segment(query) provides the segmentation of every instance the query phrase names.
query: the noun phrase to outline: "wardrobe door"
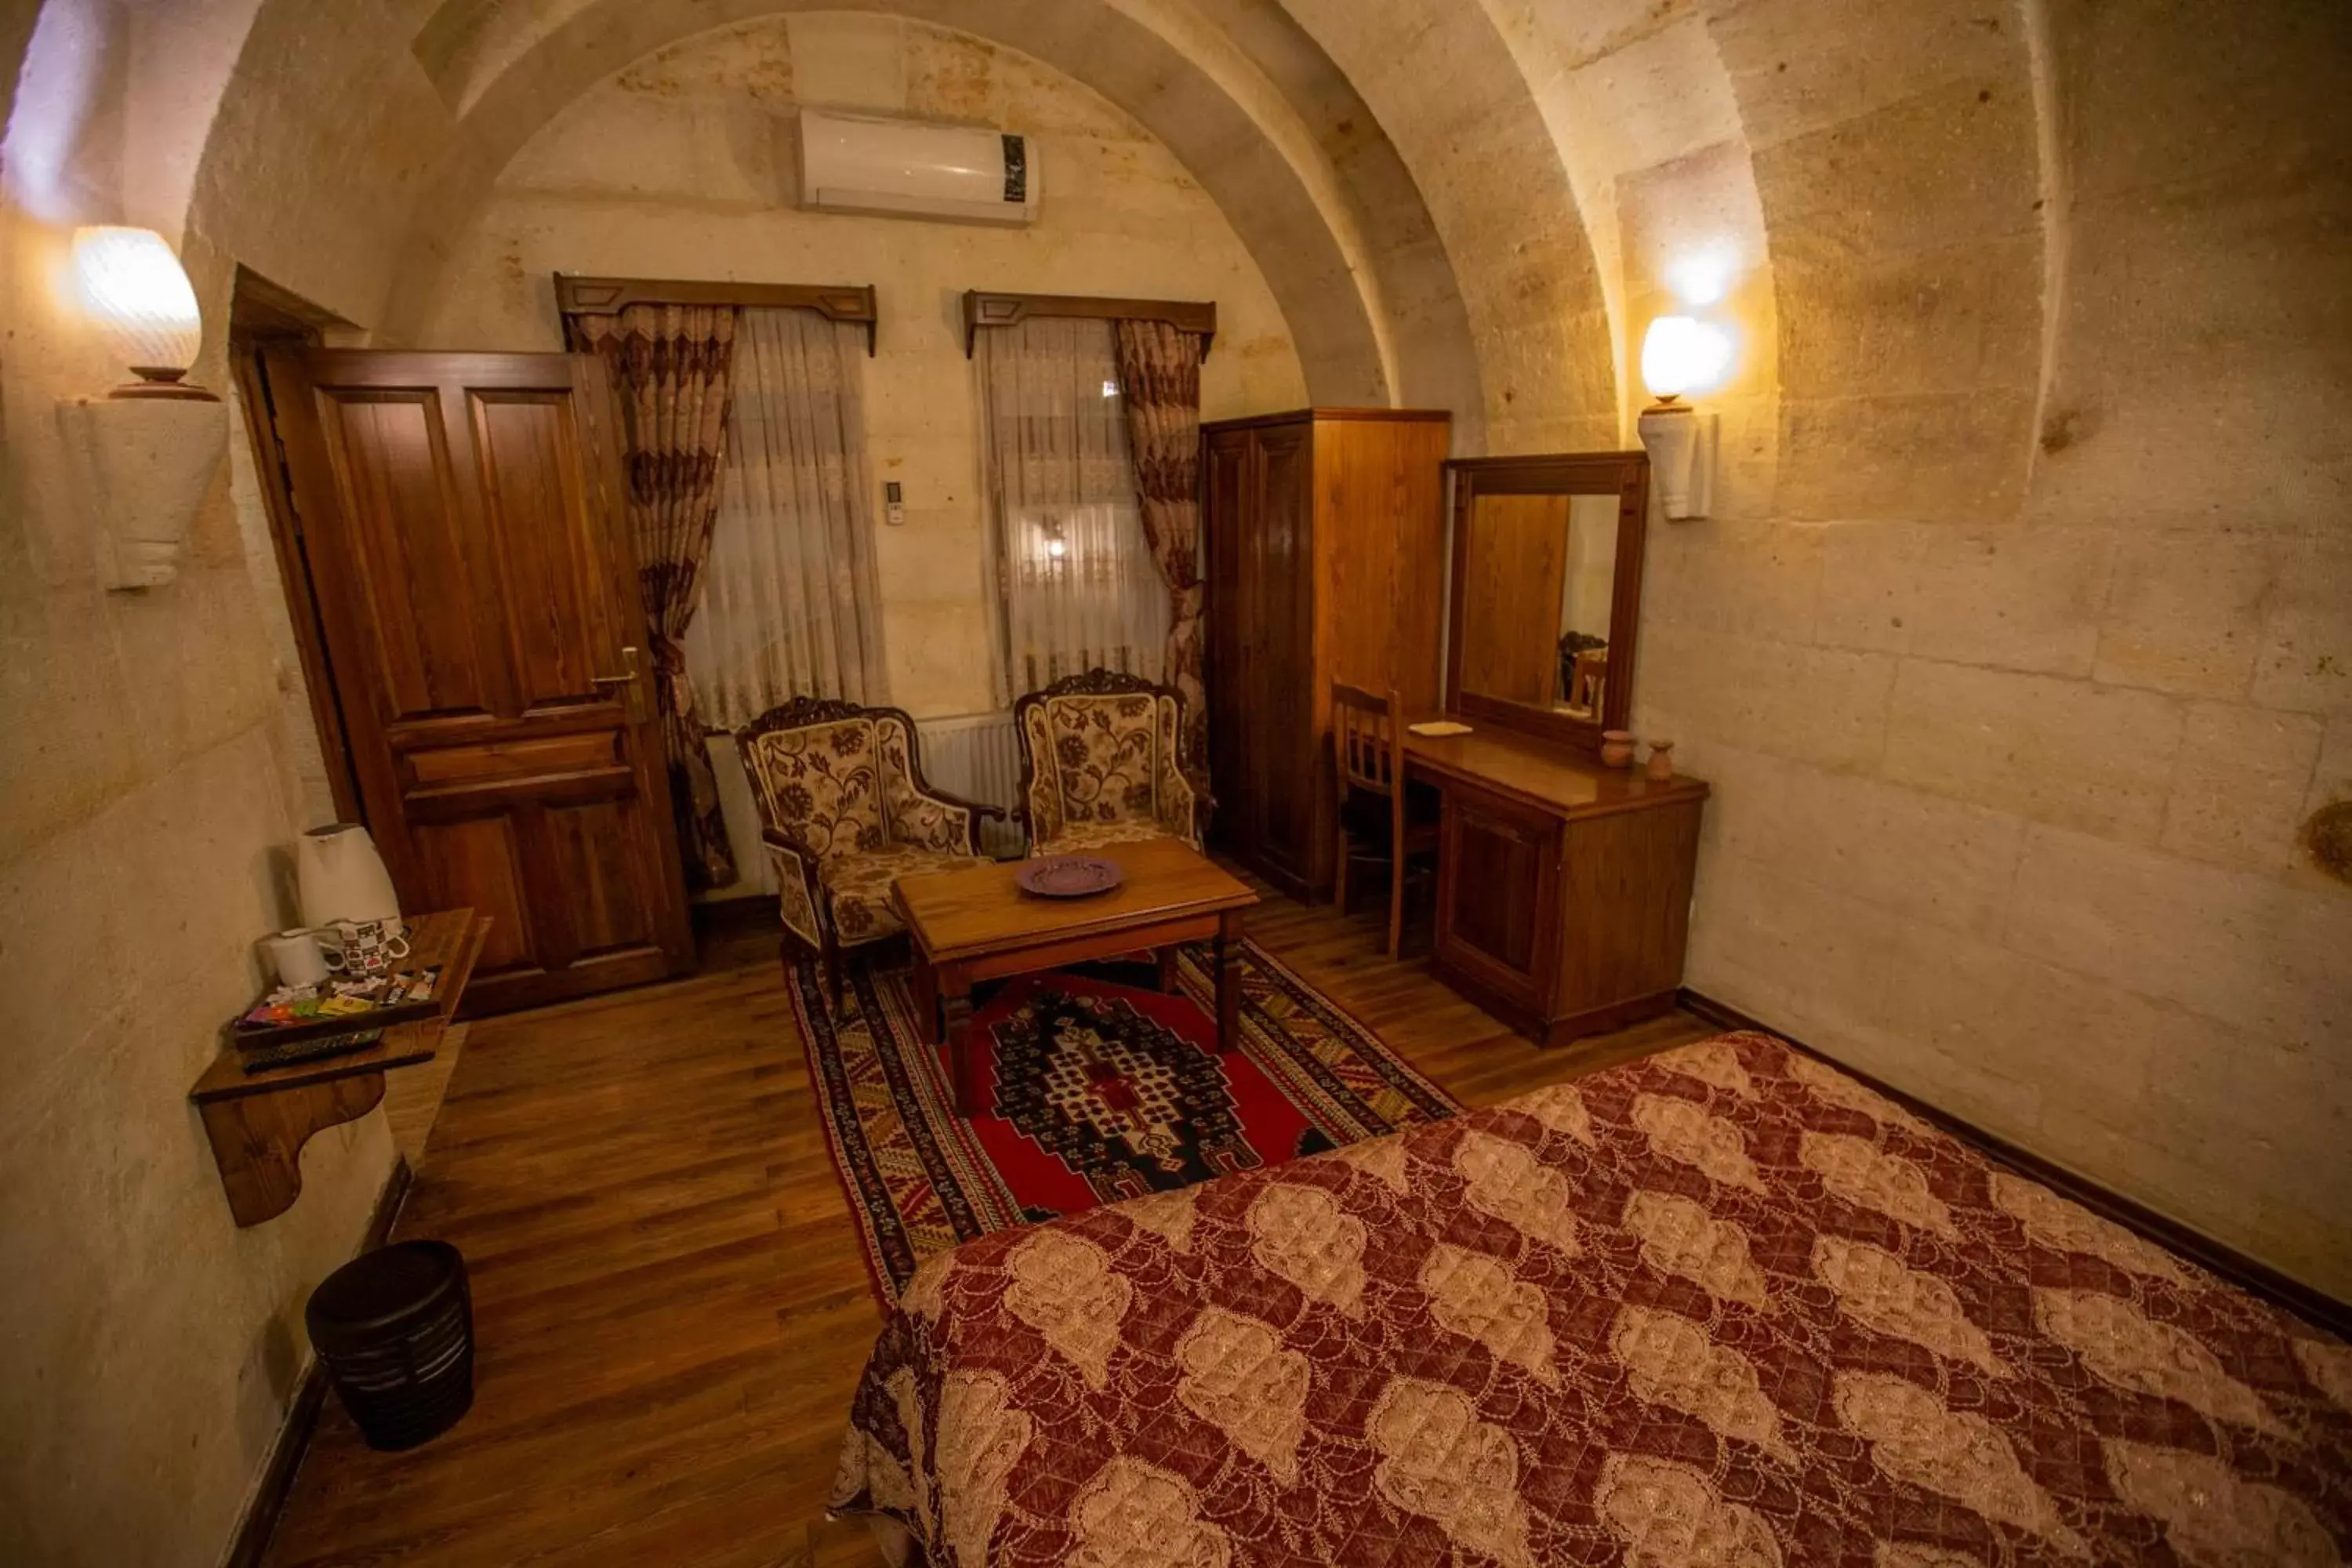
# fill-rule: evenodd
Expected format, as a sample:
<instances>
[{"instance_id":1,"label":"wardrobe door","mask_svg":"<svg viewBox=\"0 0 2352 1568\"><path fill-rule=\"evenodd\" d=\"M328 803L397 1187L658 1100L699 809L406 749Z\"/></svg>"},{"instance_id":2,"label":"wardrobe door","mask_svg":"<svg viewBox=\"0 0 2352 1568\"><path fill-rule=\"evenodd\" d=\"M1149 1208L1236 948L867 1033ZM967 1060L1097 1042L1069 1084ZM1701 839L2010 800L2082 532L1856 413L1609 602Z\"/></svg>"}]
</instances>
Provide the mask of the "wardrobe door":
<instances>
[{"instance_id":1,"label":"wardrobe door","mask_svg":"<svg viewBox=\"0 0 2352 1568\"><path fill-rule=\"evenodd\" d=\"M1208 736L1211 786L1219 802L1212 831L1220 846L1245 858L1255 858L1257 790L1251 776L1255 760L1249 742L1251 693L1247 675L1251 625L1246 583L1247 534L1252 512L1252 433L1245 429L1212 432L1206 439L1203 466L1203 502L1206 562L1206 682L1210 716Z\"/></svg>"},{"instance_id":2,"label":"wardrobe door","mask_svg":"<svg viewBox=\"0 0 2352 1568\"><path fill-rule=\"evenodd\" d=\"M1262 871L1286 891L1302 897L1310 886L1315 860L1318 770L1316 753L1312 469L1312 424L1303 422L1258 429L1255 524L1245 532L1252 551L1245 566L1256 641L1246 669L1252 719L1253 778L1259 798L1255 857Z\"/></svg>"}]
</instances>

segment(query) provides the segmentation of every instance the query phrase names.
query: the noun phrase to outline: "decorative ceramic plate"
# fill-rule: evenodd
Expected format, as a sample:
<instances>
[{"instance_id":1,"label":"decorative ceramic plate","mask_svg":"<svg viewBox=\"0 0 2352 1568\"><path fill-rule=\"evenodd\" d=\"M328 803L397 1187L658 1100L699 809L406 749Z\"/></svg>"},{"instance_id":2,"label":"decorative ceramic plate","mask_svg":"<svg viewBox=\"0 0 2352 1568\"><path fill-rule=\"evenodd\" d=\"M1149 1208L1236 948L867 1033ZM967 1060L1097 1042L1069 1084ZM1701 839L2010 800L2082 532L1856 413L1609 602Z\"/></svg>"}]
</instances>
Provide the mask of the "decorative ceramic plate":
<instances>
[{"instance_id":1,"label":"decorative ceramic plate","mask_svg":"<svg viewBox=\"0 0 2352 1568\"><path fill-rule=\"evenodd\" d=\"M1123 883L1123 873L1118 864L1103 858L1076 855L1059 855L1025 860L1014 875L1017 885L1029 893L1054 898L1079 898L1109 891Z\"/></svg>"}]
</instances>

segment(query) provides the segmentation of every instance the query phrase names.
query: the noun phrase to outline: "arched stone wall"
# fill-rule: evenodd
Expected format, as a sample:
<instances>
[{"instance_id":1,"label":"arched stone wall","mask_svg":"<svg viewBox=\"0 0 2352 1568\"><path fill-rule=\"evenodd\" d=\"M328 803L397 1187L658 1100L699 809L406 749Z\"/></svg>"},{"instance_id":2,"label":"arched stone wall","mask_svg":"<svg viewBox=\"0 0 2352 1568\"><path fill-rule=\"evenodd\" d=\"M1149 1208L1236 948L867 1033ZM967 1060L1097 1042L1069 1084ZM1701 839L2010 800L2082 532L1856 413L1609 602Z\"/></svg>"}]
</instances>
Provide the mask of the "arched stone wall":
<instances>
[{"instance_id":1,"label":"arched stone wall","mask_svg":"<svg viewBox=\"0 0 2352 1568\"><path fill-rule=\"evenodd\" d=\"M354 23L281 1L263 7L214 149L222 156L200 188L194 226L223 232L253 266L304 289L303 272L347 274L346 294L381 287L381 302L339 299L337 308L397 339L423 316L436 287L443 240L464 222L523 139L589 85L650 51L711 26L761 15L829 8L779 0L670 5L600 1L532 11L530 32L505 31L499 11L483 11L476 32L436 18L405 49ZM1042 7L1001 0L866 1L847 6L926 19L1023 49L1125 107L1176 153L1234 222L1280 299L1318 402L1455 401L1475 374L1457 292L1412 185L1341 77L1299 33L1260 7L1242 34L1265 58L1263 65L1191 5L1139 0ZM339 62L374 102L344 104L346 120L373 124L376 143L402 145L411 163L383 180L274 190L278 207L310 206L308 222L257 210L255 163L239 150L335 139L297 84L278 82L269 62L295 58ZM299 231L352 237L355 266L322 267ZM277 267L251 258L255 247L282 253Z\"/></svg>"},{"instance_id":2,"label":"arched stone wall","mask_svg":"<svg viewBox=\"0 0 2352 1568\"><path fill-rule=\"evenodd\" d=\"M884 310L876 354L862 365L864 433L876 476L903 484L903 521L874 540L889 700L924 720L991 707L982 442L958 296L971 286L1217 300L1221 330L1201 376L1203 417L1226 417L1306 402L1304 372L1277 300L1218 206L1162 143L1094 92L1024 53L918 20L877 12L830 10L772 15L698 33L638 59L571 100L516 153L463 226L439 240L449 259L404 339L419 347L550 351L562 345L551 274L561 269L624 276L829 279L877 285ZM807 212L800 207L794 145L783 129L803 105L1000 124L1033 134L1045 196L1037 222L1017 229ZM716 761L724 790L740 767L730 749ZM754 826L738 864L761 868Z\"/></svg>"},{"instance_id":3,"label":"arched stone wall","mask_svg":"<svg viewBox=\"0 0 2352 1568\"><path fill-rule=\"evenodd\" d=\"M1612 335L1598 267L1565 168L1510 50L1484 8L1413 0L1288 0L1287 8L1349 78L1419 184L1462 291L1476 359L1486 450L1498 453L1591 448L1615 444L1619 421Z\"/></svg>"}]
</instances>

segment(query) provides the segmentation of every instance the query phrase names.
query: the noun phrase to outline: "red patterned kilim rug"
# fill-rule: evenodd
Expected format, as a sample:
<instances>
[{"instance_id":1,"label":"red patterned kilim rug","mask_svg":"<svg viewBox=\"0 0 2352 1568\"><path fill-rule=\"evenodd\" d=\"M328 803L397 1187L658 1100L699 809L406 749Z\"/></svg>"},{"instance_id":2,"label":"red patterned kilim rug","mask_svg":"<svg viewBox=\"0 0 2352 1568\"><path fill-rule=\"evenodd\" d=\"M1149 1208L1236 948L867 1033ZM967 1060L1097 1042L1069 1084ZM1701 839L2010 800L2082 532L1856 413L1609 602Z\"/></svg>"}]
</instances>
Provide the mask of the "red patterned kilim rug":
<instances>
[{"instance_id":1,"label":"red patterned kilim rug","mask_svg":"<svg viewBox=\"0 0 2352 1568\"><path fill-rule=\"evenodd\" d=\"M906 971L854 972L842 1018L831 1017L814 965L798 971L792 994L827 1135L878 1293L890 1304L928 1255L986 1233L1325 1151L1454 1114L1460 1105L1386 1048L1378 1038L1254 942L1243 943L1241 1048L1222 1058L1213 1052L1212 980L1202 952L1184 952L1176 995L1060 972L1013 980L976 1008L971 1026L982 1103L994 1110L968 1120L955 1115L946 1064L939 1048L921 1043Z\"/></svg>"}]
</instances>

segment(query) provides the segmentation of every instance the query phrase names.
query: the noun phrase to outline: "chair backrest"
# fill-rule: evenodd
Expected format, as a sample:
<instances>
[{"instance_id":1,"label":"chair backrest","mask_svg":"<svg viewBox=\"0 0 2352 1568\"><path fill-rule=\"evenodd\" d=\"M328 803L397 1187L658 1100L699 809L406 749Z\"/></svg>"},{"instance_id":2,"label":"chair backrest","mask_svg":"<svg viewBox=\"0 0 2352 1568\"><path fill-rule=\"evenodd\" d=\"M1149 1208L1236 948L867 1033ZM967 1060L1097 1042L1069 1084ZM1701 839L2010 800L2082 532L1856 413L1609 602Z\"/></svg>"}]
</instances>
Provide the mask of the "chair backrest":
<instances>
[{"instance_id":1,"label":"chair backrest","mask_svg":"<svg viewBox=\"0 0 2352 1568\"><path fill-rule=\"evenodd\" d=\"M853 851L879 849L887 840L884 768L873 711L845 701L802 698L771 710L736 733L738 747L764 826L786 831L821 859Z\"/></svg>"},{"instance_id":2,"label":"chair backrest","mask_svg":"<svg viewBox=\"0 0 2352 1568\"><path fill-rule=\"evenodd\" d=\"M1604 702L1608 653L1604 647L1580 650L1573 655L1572 677L1566 700L1570 707L1584 709L1597 713Z\"/></svg>"},{"instance_id":3,"label":"chair backrest","mask_svg":"<svg viewBox=\"0 0 2352 1568\"><path fill-rule=\"evenodd\" d=\"M1402 766L1400 736L1401 707L1395 689L1382 697L1337 681L1332 685L1332 735L1337 762L1338 788L1343 803L1352 789L1385 796L1393 795Z\"/></svg>"},{"instance_id":4,"label":"chair backrest","mask_svg":"<svg viewBox=\"0 0 2352 1568\"><path fill-rule=\"evenodd\" d=\"M1015 730L1023 753L1022 799L1029 811L1032 838L1049 839L1066 824L1161 820L1174 805L1189 814L1192 805L1179 754L1184 718L1181 696L1172 688L1118 672L1096 668L1023 696L1014 705Z\"/></svg>"}]
</instances>

